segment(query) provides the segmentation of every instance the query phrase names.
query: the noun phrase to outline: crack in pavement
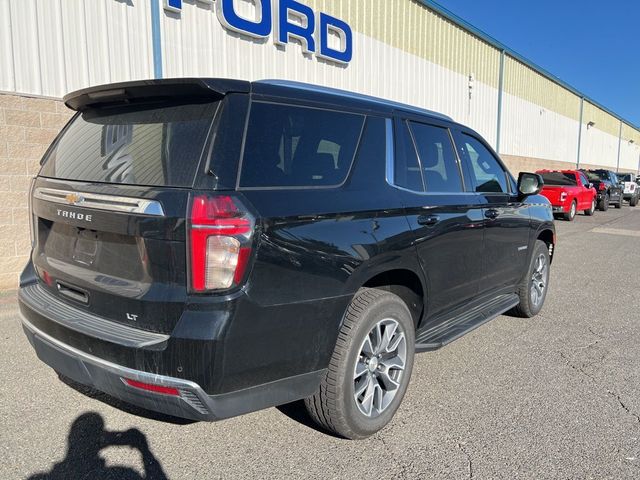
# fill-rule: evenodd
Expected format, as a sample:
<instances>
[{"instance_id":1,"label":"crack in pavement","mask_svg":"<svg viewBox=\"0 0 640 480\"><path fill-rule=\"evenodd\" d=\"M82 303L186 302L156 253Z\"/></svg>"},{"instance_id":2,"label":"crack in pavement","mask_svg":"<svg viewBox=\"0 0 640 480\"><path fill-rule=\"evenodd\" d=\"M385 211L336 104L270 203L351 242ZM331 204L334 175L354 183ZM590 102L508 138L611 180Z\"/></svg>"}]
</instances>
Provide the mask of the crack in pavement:
<instances>
[{"instance_id":1,"label":"crack in pavement","mask_svg":"<svg viewBox=\"0 0 640 480\"><path fill-rule=\"evenodd\" d=\"M458 442L457 444L457 448L464 454L467 459L468 465L468 475L469 480L471 480L474 478L473 465L471 456L466 450L463 446L467 444L464 442Z\"/></svg>"},{"instance_id":2,"label":"crack in pavement","mask_svg":"<svg viewBox=\"0 0 640 480\"><path fill-rule=\"evenodd\" d=\"M603 388L595 379L591 374L587 373L584 369L585 366L597 363L601 363L606 357L607 352L598 360L578 366L567 357L563 352L559 352L560 357L564 360L567 366L590 379L593 383L593 384L599 388ZM640 415L632 411L622 400L619 394L608 389L606 389L607 395L615 399L624 411L635 419L636 423L640 424ZM594 333L594 335L598 335Z\"/></svg>"},{"instance_id":3,"label":"crack in pavement","mask_svg":"<svg viewBox=\"0 0 640 480\"><path fill-rule=\"evenodd\" d=\"M619 394L616 393L609 390L607 390L607 394L612 397L616 399L619 404L626 413L634 417L637 423L640 423L640 416L634 412L630 410L630 409L622 400Z\"/></svg>"},{"instance_id":4,"label":"crack in pavement","mask_svg":"<svg viewBox=\"0 0 640 480\"><path fill-rule=\"evenodd\" d=\"M408 467L414 467L413 462L411 462L407 465L403 462L397 459L395 455L392 455L392 459L399 471L398 475L393 477L396 478L408 479ZM387 451L389 451L389 446L386 441L384 435L377 435L373 438L375 438L381 442Z\"/></svg>"}]
</instances>

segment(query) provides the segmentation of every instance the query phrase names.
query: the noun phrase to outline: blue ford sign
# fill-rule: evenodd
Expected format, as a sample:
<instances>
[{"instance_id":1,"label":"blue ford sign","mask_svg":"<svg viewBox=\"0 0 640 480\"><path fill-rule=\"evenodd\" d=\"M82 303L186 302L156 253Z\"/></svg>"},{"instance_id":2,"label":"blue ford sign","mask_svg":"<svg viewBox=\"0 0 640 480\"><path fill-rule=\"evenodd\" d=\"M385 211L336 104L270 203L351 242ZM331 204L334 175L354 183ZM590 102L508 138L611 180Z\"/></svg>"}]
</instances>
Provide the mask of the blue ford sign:
<instances>
[{"instance_id":1,"label":"blue ford sign","mask_svg":"<svg viewBox=\"0 0 640 480\"><path fill-rule=\"evenodd\" d=\"M232 31L255 38L265 39L273 36L274 44L285 45L293 39L301 43L304 53L311 54L323 59L348 65L353 55L353 36L351 28L346 22L322 12L315 12L309 7L295 0L253 0L256 14L253 18L248 18L237 11L234 0L217 0L215 9L219 20L224 27ZM182 0L164 0L165 9L176 12L182 10ZM212 0L197 0L203 3L212 3Z\"/></svg>"}]
</instances>

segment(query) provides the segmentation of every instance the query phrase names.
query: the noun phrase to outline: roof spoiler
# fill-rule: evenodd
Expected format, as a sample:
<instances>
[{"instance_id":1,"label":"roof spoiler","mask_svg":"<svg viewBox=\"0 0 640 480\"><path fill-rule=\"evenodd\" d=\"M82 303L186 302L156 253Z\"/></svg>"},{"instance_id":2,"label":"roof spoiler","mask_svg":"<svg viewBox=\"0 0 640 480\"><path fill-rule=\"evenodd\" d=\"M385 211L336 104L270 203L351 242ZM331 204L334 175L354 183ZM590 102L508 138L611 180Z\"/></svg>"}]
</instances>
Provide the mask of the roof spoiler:
<instances>
[{"instance_id":1,"label":"roof spoiler","mask_svg":"<svg viewBox=\"0 0 640 480\"><path fill-rule=\"evenodd\" d=\"M229 93L249 93L251 84L247 81L224 79L191 78L145 80L110 84L86 88L67 94L63 99L65 105L75 111L79 111L100 105L107 105L128 104L141 99L174 99L178 97L209 97L213 99L221 97Z\"/></svg>"}]
</instances>

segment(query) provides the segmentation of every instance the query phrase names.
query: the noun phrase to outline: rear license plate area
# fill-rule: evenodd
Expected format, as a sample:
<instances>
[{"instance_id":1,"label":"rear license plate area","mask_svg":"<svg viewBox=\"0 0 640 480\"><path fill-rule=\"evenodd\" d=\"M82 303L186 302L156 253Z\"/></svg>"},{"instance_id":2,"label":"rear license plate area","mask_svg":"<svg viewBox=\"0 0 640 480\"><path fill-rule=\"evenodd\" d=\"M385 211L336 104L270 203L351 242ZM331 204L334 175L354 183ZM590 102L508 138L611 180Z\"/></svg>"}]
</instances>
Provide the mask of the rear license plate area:
<instances>
[{"instance_id":1,"label":"rear license plate area","mask_svg":"<svg viewBox=\"0 0 640 480\"><path fill-rule=\"evenodd\" d=\"M96 258L98 251L98 247L99 243L98 238L98 233L94 231L79 229L76 240L73 255L74 260L85 265L92 265Z\"/></svg>"}]
</instances>

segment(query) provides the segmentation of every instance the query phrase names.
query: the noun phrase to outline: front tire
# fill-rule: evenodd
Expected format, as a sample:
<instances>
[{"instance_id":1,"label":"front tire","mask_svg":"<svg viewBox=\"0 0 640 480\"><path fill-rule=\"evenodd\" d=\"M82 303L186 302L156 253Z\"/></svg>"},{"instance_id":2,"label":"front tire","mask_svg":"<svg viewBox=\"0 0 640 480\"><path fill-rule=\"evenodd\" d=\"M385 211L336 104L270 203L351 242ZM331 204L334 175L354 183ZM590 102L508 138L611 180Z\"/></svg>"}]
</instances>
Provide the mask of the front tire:
<instances>
[{"instance_id":1,"label":"front tire","mask_svg":"<svg viewBox=\"0 0 640 480\"><path fill-rule=\"evenodd\" d=\"M623 194L620 194L620 196L619 201L615 204L615 208L617 209L621 209L623 206L624 198Z\"/></svg>"},{"instance_id":2,"label":"front tire","mask_svg":"<svg viewBox=\"0 0 640 480\"><path fill-rule=\"evenodd\" d=\"M410 311L402 299L393 293L377 289L362 288L358 291L347 310L327 372L316 394L304 400L306 407L313 420L325 429L349 439L363 439L375 433L388 424L397 410L408 387L413 365L415 349L415 328Z\"/></svg>"},{"instance_id":3,"label":"front tire","mask_svg":"<svg viewBox=\"0 0 640 480\"><path fill-rule=\"evenodd\" d=\"M525 318L530 318L536 316L541 310L545 301L549 283L549 276L550 258L548 246L542 240L537 240L535 244L528 271L524 278L516 290L516 294L519 296L520 302L512 311L514 315Z\"/></svg>"},{"instance_id":4,"label":"front tire","mask_svg":"<svg viewBox=\"0 0 640 480\"><path fill-rule=\"evenodd\" d=\"M584 211L584 214L587 216L593 216L596 209L596 200L595 197L592 201L590 209Z\"/></svg>"}]
</instances>

